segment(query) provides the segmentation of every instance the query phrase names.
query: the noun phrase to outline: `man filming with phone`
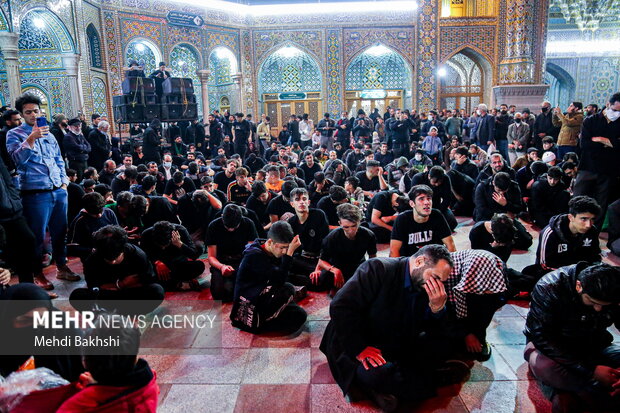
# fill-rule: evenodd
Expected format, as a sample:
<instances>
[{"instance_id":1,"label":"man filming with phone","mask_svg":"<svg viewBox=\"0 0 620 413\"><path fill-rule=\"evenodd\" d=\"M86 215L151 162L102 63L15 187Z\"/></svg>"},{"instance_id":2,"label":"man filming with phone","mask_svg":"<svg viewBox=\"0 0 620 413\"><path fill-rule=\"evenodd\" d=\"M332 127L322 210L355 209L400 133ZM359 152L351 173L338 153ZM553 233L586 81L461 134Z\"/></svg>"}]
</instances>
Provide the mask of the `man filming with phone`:
<instances>
[{"instance_id":1,"label":"man filming with phone","mask_svg":"<svg viewBox=\"0 0 620 413\"><path fill-rule=\"evenodd\" d=\"M50 134L47 119L42 116L40 98L30 94L24 94L16 99L15 106L22 116L24 123L8 132L7 139L7 149L15 164L19 177L24 214L35 236L37 245L36 254L35 284L47 290L51 290L55 287L42 274L42 256L46 229L49 228L52 245L52 254L57 266L57 278L72 281L80 281L80 276L74 273L66 264L67 202L67 186L69 181L65 171L65 165L56 139Z\"/></svg>"}]
</instances>

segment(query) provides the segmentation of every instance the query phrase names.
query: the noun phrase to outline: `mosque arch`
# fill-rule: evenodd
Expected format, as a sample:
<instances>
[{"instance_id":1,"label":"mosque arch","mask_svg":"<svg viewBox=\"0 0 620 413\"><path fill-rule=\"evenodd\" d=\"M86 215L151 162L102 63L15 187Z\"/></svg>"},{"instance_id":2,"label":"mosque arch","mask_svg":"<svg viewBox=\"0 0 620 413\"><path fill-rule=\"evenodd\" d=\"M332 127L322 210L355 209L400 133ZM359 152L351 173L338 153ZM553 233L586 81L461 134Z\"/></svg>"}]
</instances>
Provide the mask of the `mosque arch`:
<instances>
[{"instance_id":1,"label":"mosque arch","mask_svg":"<svg viewBox=\"0 0 620 413\"><path fill-rule=\"evenodd\" d=\"M322 118L322 107L323 75L317 59L310 53L292 43L286 43L269 53L259 66L257 78L258 82L259 99L264 104L263 113L271 118L272 133L277 134L282 124L288 122L290 115L300 115L307 113L311 119L317 122Z\"/></svg>"},{"instance_id":2,"label":"mosque arch","mask_svg":"<svg viewBox=\"0 0 620 413\"><path fill-rule=\"evenodd\" d=\"M92 23L87 26L86 31L89 51L90 61L91 67L103 69L102 47L101 38L97 30Z\"/></svg>"},{"instance_id":3,"label":"mosque arch","mask_svg":"<svg viewBox=\"0 0 620 413\"><path fill-rule=\"evenodd\" d=\"M450 109L464 109L470 113L480 103L490 104L493 78L493 70L491 64L481 51L469 46L459 50L448 57L438 70L439 82L439 107Z\"/></svg>"},{"instance_id":4,"label":"mosque arch","mask_svg":"<svg viewBox=\"0 0 620 413\"><path fill-rule=\"evenodd\" d=\"M546 63L546 70L544 76L544 83L549 85L545 99L549 101L554 107L559 106L564 109L568 107L574 98L574 94L576 86L575 81L570 74L558 65L550 62Z\"/></svg>"},{"instance_id":5,"label":"mosque arch","mask_svg":"<svg viewBox=\"0 0 620 413\"><path fill-rule=\"evenodd\" d=\"M359 51L350 61L345 70L345 102L347 110L353 117L359 109L364 109L366 113L371 113L376 107L382 115L387 107L411 107L413 69L402 54L392 48L381 43L377 43Z\"/></svg>"},{"instance_id":6,"label":"mosque arch","mask_svg":"<svg viewBox=\"0 0 620 413\"><path fill-rule=\"evenodd\" d=\"M218 46L212 50L209 54L207 62L211 73L209 77L209 83L215 86L229 84L233 82L232 78L238 71L238 64L237 59L232 50L223 46Z\"/></svg>"},{"instance_id":7,"label":"mosque arch","mask_svg":"<svg viewBox=\"0 0 620 413\"><path fill-rule=\"evenodd\" d=\"M75 53L75 42L64 24L54 13L44 8L33 8L24 14L20 22L18 46L21 52L37 54L49 52L52 53Z\"/></svg>"},{"instance_id":8,"label":"mosque arch","mask_svg":"<svg viewBox=\"0 0 620 413\"><path fill-rule=\"evenodd\" d=\"M170 70L173 77L180 77L193 79L192 80L196 97L198 113L202 113L202 90L200 84L200 80L197 74L198 70L202 69L202 62L201 55L195 47L186 43L179 43L171 47L168 64L168 69Z\"/></svg>"},{"instance_id":9,"label":"mosque arch","mask_svg":"<svg viewBox=\"0 0 620 413\"><path fill-rule=\"evenodd\" d=\"M11 26L10 25L9 20L7 19L5 14L3 10L1 8L0 10L0 31L9 31Z\"/></svg>"},{"instance_id":10,"label":"mosque arch","mask_svg":"<svg viewBox=\"0 0 620 413\"><path fill-rule=\"evenodd\" d=\"M162 55L160 49L150 40L145 38L137 37L131 40L126 46L124 55L125 59L125 65L128 65L129 61L136 60L140 66L142 66L146 75L147 76L158 68L158 62L162 61Z\"/></svg>"}]
</instances>

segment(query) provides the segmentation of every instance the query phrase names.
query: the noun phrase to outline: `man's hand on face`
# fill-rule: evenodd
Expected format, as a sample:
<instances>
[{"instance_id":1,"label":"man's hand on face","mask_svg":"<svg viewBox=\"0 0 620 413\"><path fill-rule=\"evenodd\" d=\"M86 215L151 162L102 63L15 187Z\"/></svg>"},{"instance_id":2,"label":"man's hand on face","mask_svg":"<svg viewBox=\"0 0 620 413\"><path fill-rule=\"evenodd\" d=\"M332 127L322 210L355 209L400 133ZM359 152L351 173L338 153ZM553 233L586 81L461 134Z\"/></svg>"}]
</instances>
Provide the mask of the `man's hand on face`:
<instances>
[{"instance_id":1,"label":"man's hand on face","mask_svg":"<svg viewBox=\"0 0 620 413\"><path fill-rule=\"evenodd\" d=\"M447 301L447 294L443 282L434 278L430 278L423 284L424 288L428 295L429 299L429 306L432 312L436 313L440 311L444 308Z\"/></svg>"},{"instance_id":2,"label":"man's hand on face","mask_svg":"<svg viewBox=\"0 0 620 413\"><path fill-rule=\"evenodd\" d=\"M615 369L611 367L602 365L598 365L594 371L593 378L600 383L606 387L610 388L614 388L614 392L620 390L620 385L617 384L620 380L620 369Z\"/></svg>"}]
</instances>

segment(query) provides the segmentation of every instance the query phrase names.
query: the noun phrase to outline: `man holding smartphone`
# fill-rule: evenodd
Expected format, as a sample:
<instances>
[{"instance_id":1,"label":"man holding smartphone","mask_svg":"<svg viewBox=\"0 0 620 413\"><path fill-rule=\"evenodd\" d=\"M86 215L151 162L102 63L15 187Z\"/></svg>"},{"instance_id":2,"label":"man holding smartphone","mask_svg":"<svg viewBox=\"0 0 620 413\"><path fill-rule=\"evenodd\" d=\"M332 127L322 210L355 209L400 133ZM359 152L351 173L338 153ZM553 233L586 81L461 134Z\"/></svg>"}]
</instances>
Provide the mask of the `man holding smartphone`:
<instances>
[{"instance_id":1,"label":"man holding smartphone","mask_svg":"<svg viewBox=\"0 0 620 413\"><path fill-rule=\"evenodd\" d=\"M49 132L47 121L41 114L41 100L32 94L25 94L17 98L15 106L25 120L22 125L10 131L7 136L7 150L15 163L19 177L24 213L30 227L35 235L37 245L36 252L37 258L34 283L49 291L55 287L42 274L41 260L46 228L50 231L53 253L57 268L57 278L72 281L80 281L80 276L74 273L66 264L67 202L67 186L69 181L65 171L65 166L57 141Z\"/></svg>"}]
</instances>

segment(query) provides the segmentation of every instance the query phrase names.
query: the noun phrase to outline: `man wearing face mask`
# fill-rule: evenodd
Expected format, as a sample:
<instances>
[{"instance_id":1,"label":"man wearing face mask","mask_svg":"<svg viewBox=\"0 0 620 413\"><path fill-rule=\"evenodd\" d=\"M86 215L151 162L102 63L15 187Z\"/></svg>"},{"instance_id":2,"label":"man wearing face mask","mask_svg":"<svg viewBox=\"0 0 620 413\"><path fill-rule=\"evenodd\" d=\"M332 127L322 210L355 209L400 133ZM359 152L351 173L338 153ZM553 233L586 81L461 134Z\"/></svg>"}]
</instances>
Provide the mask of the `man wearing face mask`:
<instances>
[{"instance_id":1,"label":"man wearing face mask","mask_svg":"<svg viewBox=\"0 0 620 413\"><path fill-rule=\"evenodd\" d=\"M428 116L428 120L422 127L420 134L420 136L428 136L430 130L433 126L437 128L437 136L445 143L445 128L443 122L438 120L438 115L436 111L432 110Z\"/></svg>"},{"instance_id":2,"label":"man wearing face mask","mask_svg":"<svg viewBox=\"0 0 620 413\"><path fill-rule=\"evenodd\" d=\"M506 104L502 104L500 107L500 113L496 116L495 121L495 141L497 149L504 157L504 159L509 159L508 152L508 143L507 137L509 125L512 123L512 118L508 114L508 108Z\"/></svg>"},{"instance_id":3,"label":"man wearing face mask","mask_svg":"<svg viewBox=\"0 0 620 413\"><path fill-rule=\"evenodd\" d=\"M513 165L517 159L525 154L530 134L530 130L527 123L523 122L521 112L514 113L514 121L508 128L507 137L510 165Z\"/></svg>"},{"instance_id":4,"label":"man wearing face mask","mask_svg":"<svg viewBox=\"0 0 620 413\"><path fill-rule=\"evenodd\" d=\"M536 118L533 128L533 146L537 147L540 151L542 148L542 139L546 136L552 136L556 140L557 140L559 129L553 125L553 117L550 102L544 101L541 106L541 113Z\"/></svg>"},{"instance_id":5,"label":"man wearing face mask","mask_svg":"<svg viewBox=\"0 0 620 413\"><path fill-rule=\"evenodd\" d=\"M583 124L581 134L581 142L582 154L574 189L574 195L589 195L596 199L603 212L597 217L597 226L603 223L608 203L608 197L611 184L620 174L617 164L620 154L620 92L614 94L610 99L607 108L600 113L588 117Z\"/></svg>"},{"instance_id":6,"label":"man wearing face mask","mask_svg":"<svg viewBox=\"0 0 620 413\"><path fill-rule=\"evenodd\" d=\"M81 121L77 118L69 120L68 125L68 130L64 137L63 142L70 168L75 170L77 173L77 182L79 183L82 179L83 173L87 166L87 162L91 149L91 145L82 134L81 129Z\"/></svg>"}]
</instances>

